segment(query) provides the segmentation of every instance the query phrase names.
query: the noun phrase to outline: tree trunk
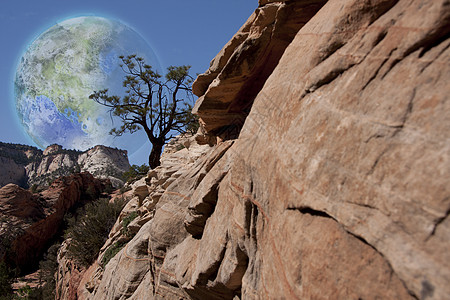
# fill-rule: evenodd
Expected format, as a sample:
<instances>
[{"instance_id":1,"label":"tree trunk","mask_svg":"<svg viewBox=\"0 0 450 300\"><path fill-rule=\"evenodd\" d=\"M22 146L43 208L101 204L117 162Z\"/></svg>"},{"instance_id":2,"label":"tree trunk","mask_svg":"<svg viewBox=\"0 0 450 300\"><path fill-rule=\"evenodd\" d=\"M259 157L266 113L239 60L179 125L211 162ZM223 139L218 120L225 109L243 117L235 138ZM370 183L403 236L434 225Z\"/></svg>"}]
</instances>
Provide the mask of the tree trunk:
<instances>
[{"instance_id":1,"label":"tree trunk","mask_svg":"<svg viewBox=\"0 0 450 300\"><path fill-rule=\"evenodd\" d=\"M152 170L160 165L160 157L162 152L163 144L154 144L153 143L151 152L149 156L149 166Z\"/></svg>"}]
</instances>

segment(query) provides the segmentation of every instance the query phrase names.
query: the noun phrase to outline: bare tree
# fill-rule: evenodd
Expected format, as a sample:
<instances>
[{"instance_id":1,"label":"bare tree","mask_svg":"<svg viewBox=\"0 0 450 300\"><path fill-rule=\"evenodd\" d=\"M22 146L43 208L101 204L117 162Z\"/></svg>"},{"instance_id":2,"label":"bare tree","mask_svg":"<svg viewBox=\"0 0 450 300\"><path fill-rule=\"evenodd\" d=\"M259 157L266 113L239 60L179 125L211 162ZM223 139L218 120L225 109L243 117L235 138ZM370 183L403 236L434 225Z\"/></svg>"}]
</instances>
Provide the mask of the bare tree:
<instances>
[{"instance_id":1,"label":"bare tree","mask_svg":"<svg viewBox=\"0 0 450 300\"><path fill-rule=\"evenodd\" d=\"M125 96L108 95L108 90L95 91L89 98L100 104L110 108L111 113L121 119L122 123L120 127L111 129L110 134L120 136L126 132L134 133L139 130L143 129L152 145L152 149L149 156L149 165L152 169L160 165L160 158L164 144L173 137L173 133L183 133L187 131L194 131L198 125L196 117L191 114L193 99L192 89L191 85L193 80L189 73L190 66L172 66L168 67L166 76L164 78L149 65L144 63L144 59L135 55L119 56L122 61L121 67L125 74L123 85L127 90Z\"/></svg>"}]
</instances>

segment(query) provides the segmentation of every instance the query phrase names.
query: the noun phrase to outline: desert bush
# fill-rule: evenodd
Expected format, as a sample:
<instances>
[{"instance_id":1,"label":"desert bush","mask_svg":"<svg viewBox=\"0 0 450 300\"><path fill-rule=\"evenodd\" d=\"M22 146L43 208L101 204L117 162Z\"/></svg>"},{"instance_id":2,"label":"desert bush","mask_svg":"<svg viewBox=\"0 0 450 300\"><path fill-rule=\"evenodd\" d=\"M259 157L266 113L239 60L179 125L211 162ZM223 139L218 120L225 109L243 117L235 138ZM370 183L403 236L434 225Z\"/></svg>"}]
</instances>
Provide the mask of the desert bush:
<instances>
[{"instance_id":1,"label":"desert bush","mask_svg":"<svg viewBox=\"0 0 450 300\"><path fill-rule=\"evenodd\" d=\"M51 300L48 298L43 298L42 292L42 288L32 288L28 285L25 286L18 289L18 290L12 299L17 300L44 300Z\"/></svg>"},{"instance_id":2,"label":"desert bush","mask_svg":"<svg viewBox=\"0 0 450 300\"><path fill-rule=\"evenodd\" d=\"M179 151L185 148L187 148L182 144L178 144L176 147L176 151Z\"/></svg>"},{"instance_id":3,"label":"desert bush","mask_svg":"<svg viewBox=\"0 0 450 300\"><path fill-rule=\"evenodd\" d=\"M36 184L33 184L30 189L32 193L37 193L38 191L38 187L40 187Z\"/></svg>"},{"instance_id":4,"label":"desert bush","mask_svg":"<svg viewBox=\"0 0 450 300\"><path fill-rule=\"evenodd\" d=\"M13 281L13 277L11 276L11 272L9 268L4 262L0 262L0 300L12 299L13 290L11 285Z\"/></svg>"},{"instance_id":5,"label":"desert bush","mask_svg":"<svg viewBox=\"0 0 450 300\"><path fill-rule=\"evenodd\" d=\"M55 274L58 268L57 256L60 245L58 242L50 247L45 255L43 260L39 262L40 274L40 279L45 284L41 287L33 290L30 295L36 297L40 299L50 300L55 299L55 295L56 285Z\"/></svg>"},{"instance_id":6,"label":"desert bush","mask_svg":"<svg viewBox=\"0 0 450 300\"><path fill-rule=\"evenodd\" d=\"M105 267L108 263L126 244L127 243L119 241L117 242L116 242L106 250L102 259L102 266Z\"/></svg>"},{"instance_id":7,"label":"desert bush","mask_svg":"<svg viewBox=\"0 0 450 300\"><path fill-rule=\"evenodd\" d=\"M33 288L27 285L19 289L16 293L12 299L17 300L21 299L26 300L55 300L55 295L56 285L55 274L58 268L57 255L60 246L59 242L49 247L49 248L44 256L43 260L40 261L39 266L39 280L42 285L37 287Z\"/></svg>"},{"instance_id":8,"label":"desert bush","mask_svg":"<svg viewBox=\"0 0 450 300\"><path fill-rule=\"evenodd\" d=\"M135 211L134 211L128 215L128 216L123 219L122 224L122 233L127 236L131 235L130 234L128 230L128 226L138 215L139 214Z\"/></svg>"},{"instance_id":9,"label":"desert bush","mask_svg":"<svg viewBox=\"0 0 450 300\"><path fill-rule=\"evenodd\" d=\"M128 171L124 172L123 177L124 180L128 182L131 182L137 178L138 176L142 176L147 174L149 170L149 166L148 166L145 164L144 164L140 166L133 164L129 169Z\"/></svg>"},{"instance_id":10,"label":"desert bush","mask_svg":"<svg viewBox=\"0 0 450 300\"><path fill-rule=\"evenodd\" d=\"M105 253L102 259L102 267L106 266L109 261L126 245L126 241L117 241L105 251ZM129 238L132 238L129 231L128 230L128 226L138 215L138 214L135 210L122 220L122 234L123 234Z\"/></svg>"},{"instance_id":11,"label":"desert bush","mask_svg":"<svg viewBox=\"0 0 450 300\"><path fill-rule=\"evenodd\" d=\"M77 213L78 217L73 217L68 219L68 228L66 231L66 237L72 239L68 248L68 256L75 260L79 264L83 266L88 266L94 261L107 238L110 231L124 205L124 202L120 200L110 203L108 199L104 198L88 204L81 211Z\"/></svg>"},{"instance_id":12,"label":"desert bush","mask_svg":"<svg viewBox=\"0 0 450 300\"><path fill-rule=\"evenodd\" d=\"M132 187L129 185L124 185L124 186L120 188L120 193L123 194L128 191L132 190Z\"/></svg>"}]
</instances>

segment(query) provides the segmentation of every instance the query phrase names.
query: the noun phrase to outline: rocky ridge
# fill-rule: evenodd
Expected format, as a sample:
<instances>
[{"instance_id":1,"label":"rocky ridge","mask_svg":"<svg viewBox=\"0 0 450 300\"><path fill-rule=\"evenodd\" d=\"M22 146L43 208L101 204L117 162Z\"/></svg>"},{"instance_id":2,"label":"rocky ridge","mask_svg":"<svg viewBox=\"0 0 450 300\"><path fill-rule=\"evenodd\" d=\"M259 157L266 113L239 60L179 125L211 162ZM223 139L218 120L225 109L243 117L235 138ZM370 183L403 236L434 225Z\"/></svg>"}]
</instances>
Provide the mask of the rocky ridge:
<instances>
[{"instance_id":1,"label":"rocky ridge","mask_svg":"<svg viewBox=\"0 0 450 300\"><path fill-rule=\"evenodd\" d=\"M390 0L271 1L260 0L258 9L213 61L209 70L195 81L194 91L200 97L195 107L204 130L195 141L208 144L193 161L181 167L167 168L163 165L133 186L134 200L129 202L96 263L83 273L70 288L78 299L278 299L446 299L450 293L449 221L450 201L450 142L449 102L450 54L450 7L447 0L424 1ZM130 230L135 233L109 262L102 266L102 256L113 243L122 237L120 222L133 211L139 212ZM59 282L71 274L70 270L59 270ZM67 295L68 286L60 286L60 295ZM281 27L301 19L298 24ZM61 266L65 256L60 251Z\"/></svg>"},{"instance_id":2,"label":"rocky ridge","mask_svg":"<svg viewBox=\"0 0 450 300\"><path fill-rule=\"evenodd\" d=\"M58 145L51 145L42 151L34 147L14 144L0 143L0 169L5 170L0 176L0 187L9 183L16 184L25 188L35 185L40 186L48 186L49 183L60 176L66 176L75 172L89 172L98 178L109 179L115 187L121 187L124 183L121 175L130 168L126 151L100 145L92 148L84 152L72 150L67 150Z\"/></svg>"}]
</instances>

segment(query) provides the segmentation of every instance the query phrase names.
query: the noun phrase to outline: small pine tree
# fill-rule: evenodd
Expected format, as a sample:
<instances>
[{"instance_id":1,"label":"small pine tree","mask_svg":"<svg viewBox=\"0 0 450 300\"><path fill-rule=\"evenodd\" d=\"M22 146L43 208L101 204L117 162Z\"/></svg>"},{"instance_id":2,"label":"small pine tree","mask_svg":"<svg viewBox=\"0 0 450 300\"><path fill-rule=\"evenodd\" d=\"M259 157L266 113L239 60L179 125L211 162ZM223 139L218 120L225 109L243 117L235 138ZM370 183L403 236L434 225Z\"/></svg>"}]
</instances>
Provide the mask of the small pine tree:
<instances>
[{"instance_id":1,"label":"small pine tree","mask_svg":"<svg viewBox=\"0 0 450 300\"><path fill-rule=\"evenodd\" d=\"M141 176L147 174L149 170L149 166L148 166L144 164L140 166L133 164L129 169L128 171L124 172L123 177L127 182L130 182L134 180L139 176Z\"/></svg>"}]
</instances>

